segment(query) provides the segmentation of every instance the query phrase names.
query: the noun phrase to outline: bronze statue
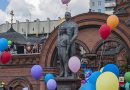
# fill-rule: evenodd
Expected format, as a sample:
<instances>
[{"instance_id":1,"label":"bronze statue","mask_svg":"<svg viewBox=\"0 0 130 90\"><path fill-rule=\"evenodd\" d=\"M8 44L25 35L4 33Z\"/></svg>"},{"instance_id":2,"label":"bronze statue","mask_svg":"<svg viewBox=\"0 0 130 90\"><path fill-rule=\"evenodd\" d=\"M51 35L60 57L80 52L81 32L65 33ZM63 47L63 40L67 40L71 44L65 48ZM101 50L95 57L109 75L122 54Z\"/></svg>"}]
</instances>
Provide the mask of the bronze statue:
<instances>
[{"instance_id":1,"label":"bronze statue","mask_svg":"<svg viewBox=\"0 0 130 90\"><path fill-rule=\"evenodd\" d=\"M67 72L68 68L67 63L68 65L68 52L70 44L69 39L69 35L68 37L67 32L65 28L61 28L60 32L59 30L58 41L57 45L58 49L58 57L60 61L60 67L61 71L60 69L61 73L60 71L60 76L64 76L67 77Z\"/></svg>"},{"instance_id":2,"label":"bronze statue","mask_svg":"<svg viewBox=\"0 0 130 90\"><path fill-rule=\"evenodd\" d=\"M58 42L57 44L58 52L58 57L60 60L61 65L60 68L61 69L60 76L64 77L63 76L67 77L68 75L69 70L68 69L68 62L69 58L75 54L75 46L74 41L76 38L78 34L78 26L75 22L71 20L71 14L70 12L66 12L65 15L65 17L66 21L62 23L59 27L58 34L58 40L57 38ZM63 30L64 34L62 32ZM68 43L65 43L66 42ZM59 45L61 46L58 46Z\"/></svg>"}]
</instances>

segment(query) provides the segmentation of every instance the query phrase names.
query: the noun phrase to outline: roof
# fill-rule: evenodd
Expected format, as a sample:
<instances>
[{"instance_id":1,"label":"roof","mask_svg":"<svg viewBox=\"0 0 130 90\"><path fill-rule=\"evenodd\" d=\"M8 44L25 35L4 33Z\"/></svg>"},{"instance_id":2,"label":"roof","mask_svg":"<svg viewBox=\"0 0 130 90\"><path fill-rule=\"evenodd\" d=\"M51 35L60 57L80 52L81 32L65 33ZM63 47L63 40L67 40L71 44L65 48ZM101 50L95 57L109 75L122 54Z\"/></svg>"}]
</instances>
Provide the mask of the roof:
<instances>
[{"instance_id":1,"label":"roof","mask_svg":"<svg viewBox=\"0 0 130 90\"><path fill-rule=\"evenodd\" d=\"M16 44L26 44L26 38L21 34L15 31L12 26L11 27L7 32L3 33L0 34L0 38L5 38L12 41Z\"/></svg>"},{"instance_id":2,"label":"roof","mask_svg":"<svg viewBox=\"0 0 130 90\"><path fill-rule=\"evenodd\" d=\"M37 37L31 36L33 37L28 37L27 40L27 42L30 42L32 44L36 43L40 44L45 43L43 42L47 39L41 37Z\"/></svg>"}]
</instances>

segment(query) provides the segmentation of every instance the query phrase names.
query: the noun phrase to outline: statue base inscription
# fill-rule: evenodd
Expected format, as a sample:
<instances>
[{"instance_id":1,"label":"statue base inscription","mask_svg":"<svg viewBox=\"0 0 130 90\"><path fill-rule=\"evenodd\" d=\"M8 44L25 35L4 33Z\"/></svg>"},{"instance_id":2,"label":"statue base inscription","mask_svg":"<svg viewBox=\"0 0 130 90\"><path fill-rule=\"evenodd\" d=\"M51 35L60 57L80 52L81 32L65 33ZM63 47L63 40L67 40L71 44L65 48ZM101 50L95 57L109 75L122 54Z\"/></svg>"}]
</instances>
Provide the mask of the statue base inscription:
<instances>
[{"instance_id":1,"label":"statue base inscription","mask_svg":"<svg viewBox=\"0 0 130 90\"><path fill-rule=\"evenodd\" d=\"M68 78L62 77L58 78L56 78L57 86L57 90L79 90L81 84L79 83L82 82L78 79L69 78L67 77Z\"/></svg>"}]
</instances>

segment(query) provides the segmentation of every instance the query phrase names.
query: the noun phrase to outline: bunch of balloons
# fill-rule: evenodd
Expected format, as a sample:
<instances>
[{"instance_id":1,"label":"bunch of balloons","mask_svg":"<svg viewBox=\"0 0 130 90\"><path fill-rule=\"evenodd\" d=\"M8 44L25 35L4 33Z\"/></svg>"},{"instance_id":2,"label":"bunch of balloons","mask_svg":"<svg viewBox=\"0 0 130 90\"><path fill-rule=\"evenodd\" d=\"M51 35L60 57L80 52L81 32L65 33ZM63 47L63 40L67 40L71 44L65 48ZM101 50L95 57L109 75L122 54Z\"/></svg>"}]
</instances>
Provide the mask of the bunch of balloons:
<instances>
[{"instance_id":1,"label":"bunch of balloons","mask_svg":"<svg viewBox=\"0 0 130 90\"><path fill-rule=\"evenodd\" d=\"M119 70L117 66L113 64L110 64L106 65L103 69L102 67L102 72L97 71L92 73L88 80L88 82L81 86L80 90L118 90L119 88L119 83L118 79L119 75Z\"/></svg>"},{"instance_id":2,"label":"bunch of balloons","mask_svg":"<svg viewBox=\"0 0 130 90\"><path fill-rule=\"evenodd\" d=\"M0 60L2 63L3 64L7 64L12 58L11 54L9 53L11 52L7 52L4 50L8 49L8 40L4 38L0 38L0 58L1 56Z\"/></svg>"},{"instance_id":3,"label":"bunch of balloons","mask_svg":"<svg viewBox=\"0 0 130 90\"><path fill-rule=\"evenodd\" d=\"M49 73L50 74L46 74L45 79L44 77L45 82L47 85L48 90L55 90L57 86L57 84L54 78L55 78L53 74Z\"/></svg>"},{"instance_id":4,"label":"bunch of balloons","mask_svg":"<svg viewBox=\"0 0 130 90\"><path fill-rule=\"evenodd\" d=\"M124 78L125 76L125 79L127 83L125 85L126 90L130 90L130 72L126 72Z\"/></svg>"},{"instance_id":5,"label":"bunch of balloons","mask_svg":"<svg viewBox=\"0 0 130 90\"><path fill-rule=\"evenodd\" d=\"M112 15L108 17L107 20L107 24L103 24L100 28L99 31L100 35L103 40L107 39L111 33L112 30L118 26L119 22L119 20L117 16L116 15Z\"/></svg>"},{"instance_id":6,"label":"bunch of balloons","mask_svg":"<svg viewBox=\"0 0 130 90\"><path fill-rule=\"evenodd\" d=\"M57 86L57 84L55 80L54 79L54 75L49 73L50 74L46 74L45 79L44 77L45 82L47 85L48 90L55 90ZM34 79L38 81L41 77L43 74L43 70L41 66L39 65L34 65L31 69L31 74Z\"/></svg>"}]
</instances>

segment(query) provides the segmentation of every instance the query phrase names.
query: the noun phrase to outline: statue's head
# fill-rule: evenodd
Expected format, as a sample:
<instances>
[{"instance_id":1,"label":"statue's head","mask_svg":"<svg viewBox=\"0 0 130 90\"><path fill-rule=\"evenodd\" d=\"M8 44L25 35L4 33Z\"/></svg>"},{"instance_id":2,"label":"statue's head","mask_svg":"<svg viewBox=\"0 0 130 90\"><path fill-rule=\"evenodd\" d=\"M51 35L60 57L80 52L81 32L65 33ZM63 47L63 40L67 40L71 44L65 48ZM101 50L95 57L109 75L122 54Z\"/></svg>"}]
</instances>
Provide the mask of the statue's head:
<instances>
[{"instance_id":1,"label":"statue's head","mask_svg":"<svg viewBox=\"0 0 130 90\"><path fill-rule=\"evenodd\" d=\"M71 19L71 13L69 12L65 12L65 17L66 21L67 21Z\"/></svg>"}]
</instances>

